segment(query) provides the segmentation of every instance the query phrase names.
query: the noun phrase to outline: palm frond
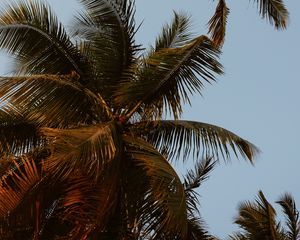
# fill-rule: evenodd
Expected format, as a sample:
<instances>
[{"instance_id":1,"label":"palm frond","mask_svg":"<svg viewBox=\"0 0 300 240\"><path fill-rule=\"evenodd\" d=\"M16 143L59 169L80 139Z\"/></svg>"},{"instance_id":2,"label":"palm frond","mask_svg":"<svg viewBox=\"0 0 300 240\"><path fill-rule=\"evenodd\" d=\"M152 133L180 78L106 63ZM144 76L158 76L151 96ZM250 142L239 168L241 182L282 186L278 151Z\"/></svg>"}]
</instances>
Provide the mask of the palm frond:
<instances>
[{"instance_id":1,"label":"palm frond","mask_svg":"<svg viewBox=\"0 0 300 240\"><path fill-rule=\"evenodd\" d=\"M145 59L144 67L141 69L136 81L124 81L116 91L115 98L117 105L123 107L127 106L131 110L127 114L129 118L141 106L144 114L151 113L159 118L164 113L168 111L173 114L175 118L178 118L182 112L182 103L190 103L189 96L196 92L200 93L203 86L203 82L198 76L202 77L205 81L210 82L215 80L214 74L222 74L222 69L221 64L216 60L220 52L216 49L211 41L206 36L201 36L197 38L181 47L175 48L167 48L159 50L155 52Z\"/></svg>"},{"instance_id":2,"label":"palm frond","mask_svg":"<svg viewBox=\"0 0 300 240\"><path fill-rule=\"evenodd\" d=\"M276 212L272 205L268 202L263 193L259 191L258 197L255 202L251 202L247 201L240 204L239 209L239 214L235 221L241 228L245 230L245 235L251 239L268 239L266 238L275 239L279 239L280 232L278 228L280 228L276 221L275 216L276 218Z\"/></svg>"},{"instance_id":3,"label":"palm frond","mask_svg":"<svg viewBox=\"0 0 300 240\"><path fill-rule=\"evenodd\" d=\"M198 239L205 240L218 240L217 238L209 234L204 222L199 218L192 217L194 218L189 218L188 223L188 238L186 239L193 240L200 240Z\"/></svg>"},{"instance_id":4,"label":"palm frond","mask_svg":"<svg viewBox=\"0 0 300 240\"><path fill-rule=\"evenodd\" d=\"M123 138L127 149L126 154L129 159L131 159L135 166L140 168L147 180L149 189L145 197L143 206L140 210L141 220L145 225L143 230L145 234L148 233L149 235L154 234L153 239L156 236L164 236L160 234L172 234L176 233L179 238L185 239L187 232L187 212L184 189L178 176L172 167L164 157L154 148L150 144L139 138L127 136L125 135Z\"/></svg>"},{"instance_id":5,"label":"palm frond","mask_svg":"<svg viewBox=\"0 0 300 240\"><path fill-rule=\"evenodd\" d=\"M161 33L157 39L156 40L154 50L155 51L166 48L175 48L184 46L187 42L191 40L191 33L189 32L190 26L190 19L186 14L174 12L174 17L170 25L166 24L163 28Z\"/></svg>"},{"instance_id":6,"label":"palm frond","mask_svg":"<svg viewBox=\"0 0 300 240\"><path fill-rule=\"evenodd\" d=\"M21 202L23 199L25 194L38 183L41 179L41 168L38 167L34 161L35 160L25 157L20 158L16 160L12 159L13 165L5 174L1 176L0 185L0 217L4 217L10 212L14 210Z\"/></svg>"},{"instance_id":7,"label":"palm frond","mask_svg":"<svg viewBox=\"0 0 300 240\"><path fill-rule=\"evenodd\" d=\"M259 151L254 145L233 133L223 128L210 124L199 122L179 120L171 121L173 120L164 120L158 121L155 121L135 123L131 128L137 133L135 134L142 136L156 147L162 152L167 153L170 159L175 158L179 159L181 156L185 161L192 152L194 158L198 158L200 155L209 156L214 156L218 157L220 152L225 160L230 157L230 148L237 157L239 152L243 158L247 159L252 163L255 156Z\"/></svg>"},{"instance_id":8,"label":"palm frond","mask_svg":"<svg viewBox=\"0 0 300 240\"><path fill-rule=\"evenodd\" d=\"M266 18L272 24L274 24L275 28L280 29L285 29L287 26L289 15L288 11L285 6L282 0L252 0L255 1L258 5L259 11L262 18Z\"/></svg>"},{"instance_id":9,"label":"palm frond","mask_svg":"<svg viewBox=\"0 0 300 240\"><path fill-rule=\"evenodd\" d=\"M133 17L135 12L134 5L134 1L130 0L121 1L119 0L104 0L100 1L90 0L80 0L86 10L80 13L74 27L75 36L82 40L86 43L82 53L90 59L96 76L92 85L95 87L103 94L105 94L105 99L109 99L113 90L119 81L123 78L127 79L129 73L131 77L130 67L135 61L135 55L139 48L134 42L135 29L135 25Z\"/></svg>"},{"instance_id":10,"label":"palm frond","mask_svg":"<svg viewBox=\"0 0 300 240\"><path fill-rule=\"evenodd\" d=\"M94 232L96 228L101 231L102 231L106 228L110 218L113 215L118 195L118 188L119 174L116 172L111 172L112 176L107 174L99 181L95 181L79 171L76 175L72 175L66 179L66 180L62 185L63 190L58 205L56 212L56 215L73 226L73 232L80 225L81 236L85 235L89 236L90 232Z\"/></svg>"},{"instance_id":11,"label":"palm frond","mask_svg":"<svg viewBox=\"0 0 300 240\"><path fill-rule=\"evenodd\" d=\"M188 210L189 214L199 213L198 209L199 205L198 195L195 191L195 189L199 187L208 177L208 175L213 169L216 163L212 158L207 158L200 161L198 161L195 167L195 170L189 170L186 175L184 179L184 187L185 191Z\"/></svg>"},{"instance_id":12,"label":"palm frond","mask_svg":"<svg viewBox=\"0 0 300 240\"><path fill-rule=\"evenodd\" d=\"M234 234L229 236L229 239L232 240L249 240L244 234L240 233L234 233Z\"/></svg>"},{"instance_id":13,"label":"palm frond","mask_svg":"<svg viewBox=\"0 0 300 240\"><path fill-rule=\"evenodd\" d=\"M286 219L288 230L286 235L287 235L290 240L299 240L300 238L300 230L299 213L296 207L295 201L291 195L289 194L284 194L277 202L283 209Z\"/></svg>"},{"instance_id":14,"label":"palm frond","mask_svg":"<svg viewBox=\"0 0 300 240\"><path fill-rule=\"evenodd\" d=\"M52 175L61 177L63 179L71 174L77 169L85 170L90 175L98 178L107 164L117 156L120 148L119 142L117 136L117 131L115 125L112 123L108 123L104 124L94 125L87 127L82 127L70 129L41 128L41 132L48 140L51 151L51 155L45 163L46 170Z\"/></svg>"},{"instance_id":15,"label":"palm frond","mask_svg":"<svg viewBox=\"0 0 300 240\"><path fill-rule=\"evenodd\" d=\"M44 142L38 131L38 127L32 122L27 120L17 113L5 112L0 109L0 156L7 155L21 155L27 153L36 147L42 146Z\"/></svg>"},{"instance_id":16,"label":"palm frond","mask_svg":"<svg viewBox=\"0 0 300 240\"><path fill-rule=\"evenodd\" d=\"M110 113L105 102L102 101L101 97L96 95L87 89L78 84L71 82L73 75L32 75L34 76L22 77L4 77L0 78L0 93L1 101L8 102L21 112L26 118L44 126L58 126L62 127L70 125L74 125L101 121L101 119L106 119Z\"/></svg>"},{"instance_id":17,"label":"palm frond","mask_svg":"<svg viewBox=\"0 0 300 240\"><path fill-rule=\"evenodd\" d=\"M59 23L56 17L52 12L48 5L39 1L23 1L7 6L0 14L0 48L6 49L8 53L13 54L19 64L14 65L19 69L15 69L15 72L33 74L31 73L66 74L75 71L82 76L83 72L82 66L84 65L76 48L72 43L61 23Z\"/></svg>"},{"instance_id":18,"label":"palm frond","mask_svg":"<svg viewBox=\"0 0 300 240\"><path fill-rule=\"evenodd\" d=\"M229 9L226 5L226 4L225 0L219 0L219 2L216 9L214 14L208 23L209 29L208 33L211 34L214 44L218 47L222 47L223 44L225 39L226 29L227 20L229 13Z\"/></svg>"}]
</instances>

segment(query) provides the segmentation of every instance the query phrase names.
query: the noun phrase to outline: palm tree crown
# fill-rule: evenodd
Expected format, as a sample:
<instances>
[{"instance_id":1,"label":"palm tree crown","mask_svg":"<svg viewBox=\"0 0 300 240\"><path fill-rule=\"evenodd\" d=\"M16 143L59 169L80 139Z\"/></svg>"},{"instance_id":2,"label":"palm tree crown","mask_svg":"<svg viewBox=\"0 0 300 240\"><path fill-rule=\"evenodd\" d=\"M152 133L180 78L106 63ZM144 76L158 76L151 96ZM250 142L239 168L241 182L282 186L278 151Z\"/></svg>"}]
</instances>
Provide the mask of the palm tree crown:
<instances>
[{"instance_id":1,"label":"palm tree crown","mask_svg":"<svg viewBox=\"0 0 300 240\"><path fill-rule=\"evenodd\" d=\"M0 77L0 99L5 103L0 109L0 143L1 165L0 195L1 239L200 239L214 239L203 228L197 212L194 188L198 187L215 164L209 156L228 158L232 153L239 155L252 162L257 149L254 145L225 129L205 123L180 120L182 105L189 102L192 94L201 93L204 82L213 82L216 74L222 74L222 67L218 60L220 51L217 45L204 35L192 38L189 32L190 20L185 14L175 13L171 24L165 26L151 49L146 51L135 43L134 1L128 0L80 0L84 9L78 15L71 30L67 32L48 6L40 1L21 1L8 6L0 14L0 47L15 57L14 76ZM199 160L196 170L189 172L183 184L171 165L173 159L186 160L190 155ZM165 116L171 116L168 121Z\"/></svg>"}]
</instances>

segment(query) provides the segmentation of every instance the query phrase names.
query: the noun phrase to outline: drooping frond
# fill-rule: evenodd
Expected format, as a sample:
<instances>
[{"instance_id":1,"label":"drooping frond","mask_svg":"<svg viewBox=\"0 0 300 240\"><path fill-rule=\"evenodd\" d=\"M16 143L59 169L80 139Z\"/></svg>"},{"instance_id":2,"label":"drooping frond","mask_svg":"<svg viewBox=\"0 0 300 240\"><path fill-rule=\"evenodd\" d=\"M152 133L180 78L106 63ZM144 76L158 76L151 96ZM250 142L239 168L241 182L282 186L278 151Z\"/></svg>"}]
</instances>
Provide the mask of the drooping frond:
<instances>
[{"instance_id":1,"label":"drooping frond","mask_svg":"<svg viewBox=\"0 0 300 240\"><path fill-rule=\"evenodd\" d=\"M137 123L131 127L133 129L156 147L162 152L166 152L170 158L178 158L183 157L183 160L187 159L191 152L196 159L201 155L210 156L218 156L220 152L224 158L230 157L230 148L237 157L239 152L242 156L252 162L258 150L254 145L231 132L223 128L213 125L205 123L179 120L171 121L173 120L163 120L159 121L154 121Z\"/></svg>"},{"instance_id":2,"label":"drooping frond","mask_svg":"<svg viewBox=\"0 0 300 240\"><path fill-rule=\"evenodd\" d=\"M23 199L25 194L38 183L41 179L41 168L37 166L33 159L22 157L17 160L11 159L13 165L5 174L1 176L0 185L0 217L4 217L10 212L14 210L21 202Z\"/></svg>"},{"instance_id":3,"label":"drooping frond","mask_svg":"<svg viewBox=\"0 0 300 240\"><path fill-rule=\"evenodd\" d=\"M42 138L39 134L37 125L30 121L28 121L23 117L17 113L3 112L0 108L0 156L7 155L21 155L28 152L34 148L42 145L44 142ZM1 161L0 159L0 164L2 164Z\"/></svg>"},{"instance_id":4,"label":"drooping frond","mask_svg":"<svg viewBox=\"0 0 300 240\"><path fill-rule=\"evenodd\" d=\"M189 32L190 24L190 18L184 14L180 13L174 12L174 17L171 24L166 24L163 28L161 33L157 39L156 40L155 44L154 51L157 51L164 48L175 48L184 46L187 42L191 40L191 33Z\"/></svg>"},{"instance_id":5,"label":"drooping frond","mask_svg":"<svg viewBox=\"0 0 300 240\"><path fill-rule=\"evenodd\" d=\"M252 0L255 1L258 5L259 11L262 18L266 18L272 24L274 24L275 28L280 29L285 29L287 26L289 15L289 14L282 0Z\"/></svg>"},{"instance_id":6,"label":"drooping frond","mask_svg":"<svg viewBox=\"0 0 300 240\"><path fill-rule=\"evenodd\" d=\"M175 48L166 48L153 52L145 61L144 66L141 70L136 81L124 81L116 91L115 96L115 100L118 106L126 107L130 109L127 115L131 116L135 111L141 107L143 114L150 114L158 118L169 112L173 114L175 118L178 118L182 112L182 103L189 102L190 95L196 92L200 92L203 86L203 82L198 76L202 77L205 81L210 82L214 80L214 74L222 74L222 69L221 64L216 60L220 52L216 49L211 41L206 36L200 36L181 47Z\"/></svg>"},{"instance_id":7,"label":"drooping frond","mask_svg":"<svg viewBox=\"0 0 300 240\"><path fill-rule=\"evenodd\" d=\"M19 64L16 64L18 73L31 73L67 74L75 70L79 75L83 75L83 71L81 68L83 64L77 50L70 40L66 32L61 24L53 14L49 6L41 1L27 1L23 0L5 7L7 8L1 11L0 16L0 49L6 49L8 53L13 54Z\"/></svg>"},{"instance_id":8,"label":"drooping frond","mask_svg":"<svg viewBox=\"0 0 300 240\"><path fill-rule=\"evenodd\" d=\"M75 230L81 232L77 239L81 238L86 235L87 236L97 228L99 231L104 231L108 222L114 211L117 203L116 201L118 196L118 186L119 176L118 172L111 172L111 175L106 174L100 181L96 181L78 171L77 173L68 177L62 185L63 190L57 207L56 214L73 226L73 236L75 231Z\"/></svg>"},{"instance_id":9,"label":"drooping frond","mask_svg":"<svg viewBox=\"0 0 300 240\"><path fill-rule=\"evenodd\" d=\"M29 120L34 121L40 125L47 126L64 126L88 123L95 121L101 121L101 119L106 119L110 113L106 105L101 98L97 96L87 89L73 82L72 81L72 75L32 75L34 76L22 77L4 77L0 78L0 93L1 101L8 102L21 112Z\"/></svg>"},{"instance_id":10,"label":"drooping frond","mask_svg":"<svg viewBox=\"0 0 300 240\"><path fill-rule=\"evenodd\" d=\"M279 239L280 233L279 228L278 230L279 225L277 223L275 218L276 214L275 210L272 206L267 200L261 191L259 191L258 198L255 202L251 202L247 201L240 204L239 209L239 214L234 222L237 224L245 231L245 236L250 239L256 240L269 239Z\"/></svg>"},{"instance_id":11,"label":"drooping frond","mask_svg":"<svg viewBox=\"0 0 300 240\"><path fill-rule=\"evenodd\" d=\"M104 124L94 125L87 127L81 127L70 129L64 129L42 128L41 129L42 134L49 140L49 146L51 150L51 155L45 163L45 167L50 174L59 176L59 177L64 178L68 176L77 169L85 170L90 175L98 178L107 164L117 156L120 147L117 139L116 126L112 123L108 123Z\"/></svg>"},{"instance_id":12,"label":"drooping frond","mask_svg":"<svg viewBox=\"0 0 300 240\"><path fill-rule=\"evenodd\" d=\"M139 167L147 180L147 184L148 189L147 193L144 197L144 202L142 207L139 211L141 217L140 221L144 224L143 229L144 233L150 235L155 239L159 236L169 235L173 234L181 239L186 239L187 229L187 220L186 203L184 189L178 176L175 171L165 158L154 148L148 143L141 139L135 137L125 136L123 137L127 151L126 152L127 157L133 162L135 166Z\"/></svg>"},{"instance_id":13,"label":"drooping frond","mask_svg":"<svg viewBox=\"0 0 300 240\"><path fill-rule=\"evenodd\" d=\"M89 58L95 72L95 78L93 84L102 94L105 94L106 99L111 97L111 91L115 88L117 83L123 78L127 78L128 70L135 60L135 54L138 49L134 42L135 26L133 17L135 12L134 5L134 1L130 0L102 0L98 1L92 0L79 0L83 5L85 9L77 18L77 22L74 28L76 36L86 42L82 52Z\"/></svg>"},{"instance_id":14,"label":"drooping frond","mask_svg":"<svg viewBox=\"0 0 300 240\"><path fill-rule=\"evenodd\" d=\"M286 223L288 228L288 232L287 230L286 235L287 235L289 240L299 240L300 238L300 230L299 213L296 207L296 206L295 202L293 198L290 194L286 194L282 196L277 203L282 207L286 218Z\"/></svg>"},{"instance_id":15,"label":"drooping frond","mask_svg":"<svg viewBox=\"0 0 300 240\"><path fill-rule=\"evenodd\" d=\"M216 9L214 14L208 23L209 30L208 33L211 34L214 44L218 47L222 47L223 44L225 39L226 29L227 20L229 13L229 9L226 5L226 4L225 0L219 0L219 2Z\"/></svg>"}]
</instances>

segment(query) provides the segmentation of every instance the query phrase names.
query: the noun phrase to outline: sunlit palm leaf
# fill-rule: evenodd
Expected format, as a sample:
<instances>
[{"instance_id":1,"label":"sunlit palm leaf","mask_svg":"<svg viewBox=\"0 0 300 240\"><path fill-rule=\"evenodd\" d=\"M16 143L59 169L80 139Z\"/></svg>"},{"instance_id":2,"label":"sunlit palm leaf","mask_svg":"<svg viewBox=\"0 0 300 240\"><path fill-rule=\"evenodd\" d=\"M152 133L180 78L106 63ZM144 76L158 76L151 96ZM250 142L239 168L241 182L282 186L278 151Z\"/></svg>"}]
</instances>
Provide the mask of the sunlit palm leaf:
<instances>
[{"instance_id":1,"label":"sunlit palm leaf","mask_svg":"<svg viewBox=\"0 0 300 240\"><path fill-rule=\"evenodd\" d=\"M70 176L63 185L63 191L57 208L56 215L73 225L73 229L77 228L80 224L81 232L81 237L84 235L88 235L96 229L103 231L114 210L118 193L117 185L119 176L117 172L112 173L114 176L106 176L99 181L95 181L89 177L83 175L78 171L75 176Z\"/></svg>"},{"instance_id":2,"label":"sunlit palm leaf","mask_svg":"<svg viewBox=\"0 0 300 240\"><path fill-rule=\"evenodd\" d=\"M4 77L0 78L0 95L2 101L7 101L21 112L28 120L32 120L41 125L48 126L64 126L81 124L96 121L107 118L109 111L106 105L101 98L97 96L90 91L71 81L74 77L71 75L34 75L27 77Z\"/></svg>"},{"instance_id":3,"label":"sunlit palm leaf","mask_svg":"<svg viewBox=\"0 0 300 240\"><path fill-rule=\"evenodd\" d=\"M238 151L242 157L246 158L251 162L253 161L254 157L258 150L254 145L231 132L223 128L213 125L205 123L179 120L174 121L170 120L164 120L158 121L136 123L132 128L154 145L162 152L166 152L170 158L176 157L177 158L183 157L183 160L187 159L191 152L196 159L201 155L212 156L212 155L217 156L220 152L224 158L230 157L230 148L238 157Z\"/></svg>"},{"instance_id":4,"label":"sunlit palm leaf","mask_svg":"<svg viewBox=\"0 0 300 240\"><path fill-rule=\"evenodd\" d=\"M163 156L158 151L149 144L141 139L127 136L123 137L127 151L126 152L128 158L132 160L135 165L141 168L144 173L149 185L149 190L145 197L144 204L140 212L142 220L146 226L144 231L151 235L160 236L164 233L168 234L175 233L184 240L187 233L187 217L185 195L183 187L179 178L173 168Z\"/></svg>"},{"instance_id":5,"label":"sunlit palm leaf","mask_svg":"<svg viewBox=\"0 0 300 240\"><path fill-rule=\"evenodd\" d=\"M222 74L222 68L217 59L219 52L213 45L209 39L204 36L200 36L182 47L158 50L145 59L145 63L143 68L140 72L136 81L123 82L116 91L115 98L116 103L120 106L132 106L132 110L127 114L130 116L142 105L144 113L151 112L153 116L160 117L166 110L173 114L175 118L178 118L182 112L182 103L189 102L190 95L196 92L200 92L203 86L203 82L198 76L202 77L205 81L210 82L214 80L214 74Z\"/></svg>"},{"instance_id":6,"label":"sunlit palm leaf","mask_svg":"<svg viewBox=\"0 0 300 240\"><path fill-rule=\"evenodd\" d=\"M274 24L276 28L280 29L282 28L283 29L287 27L288 20L289 16L289 14L282 0L252 0L255 1L258 5L258 6L260 13L263 18L267 18L271 24Z\"/></svg>"},{"instance_id":7,"label":"sunlit palm leaf","mask_svg":"<svg viewBox=\"0 0 300 240\"><path fill-rule=\"evenodd\" d=\"M167 24L164 26L160 35L156 40L154 51L157 51L164 48L171 48L182 47L187 42L191 40L191 34L189 31L190 25L190 21L189 17L182 13L180 13L174 12L174 17L171 24Z\"/></svg>"},{"instance_id":8,"label":"sunlit palm leaf","mask_svg":"<svg viewBox=\"0 0 300 240\"><path fill-rule=\"evenodd\" d=\"M251 239L257 240L262 239L279 239L280 232L278 228L279 227L275 219L276 215L275 209L272 206L267 200L261 191L260 191L258 195L258 199L254 202L245 202L240 204L239 209L239 214L235 221L241 228L245 230L245 235Z\"/></svg>"},{"instance_id":9,"label":"sunlit palm leaf","mask_svg":"<svg viewBox=\"0 0 300 240\"><path fill-rule=\"evenodd\" d=\"M88 43L84 46L82 53L85 53L92 62L93 67L96 72L96 76L94 86L104 94L107 98L111 97L111 91L121 79L127 75L127 71L135 60L134 56L139 47L134 44L134 39L135 29L133 17L135 11L134 8L134 2L130 0L121 1L117 0L102 0L98 1L92 0L80 0L86 10L77 17L77 22L74 28L76 36Z\"/></svg>"},{"instance_id":10,"label":"sunlit palm leaf","mask_svg":"<svg viewBox=\"0 0 300 240\"><path fill-rule=\"evenodd\" d=\"M64 129L42 128L40 132L46 136L49 141L49 146L52 152L51 155L45 164L47 170L52 174L56 174L61 177L64 178L68 176L77 169L84 170L92 176L99 177L104 167L118 155L119 145L115 126L111 123L95 125L87 127L82 127L71 129Z\"/></svg>"},{"instance_id":11,"label":"sunlit palm leaf","mask_svg":"<svg viewBox=\"0 0 300 240\"><path fill-rule=\"evenodd\" d=\"M300 230L299 213L296 207L295 201L291 195L289 194L284 194L277 203L280 204L284 211L287 222L287 224L288 230L286 234L290 240L299 240L300 238Z\"/></svg>"},{"instance_id":12,"label":"sunlit palm leaf","mask_svg":"<svg viewBox=\"0 0 300 240\"><path fill-rule=\"evenodd\" d=\"M226 28L227 20L229 12L229 8L227 8L225 0L219 0L215 13L209 21L208 23L209 29L209 33L211 34L214 44L219 47L222 47L223 44L225 39Z\"/></svg>"},{"instance_id":13,"label":"sunlit palm leaf","mask_svg":"<svg viewBox=\"0 0 300 240\"><path fill-rule=\"evenodd\" d=\"M83 75L83 70L81 69L84 65L80 58L77 50L70 40L62 25L60 24L48 5L39 1L20 1L9 6L0 13L0 48L5 49L15 57L20 64L15 65L20 68L15 70L18 72L25 73L40 73L66 74L72 71L76 71L78 74Z\"/></svg>"},{"instance_id":14,"label":"sunlit palm leaf","mask_svg":"<svg viewBox=\"0 0 300 240\"><path fill-rule=\"evenodd\" d=\"M23 157L16 161L12 160L14 164L10 171L7 171L6 174L1 176L0 185L0 217L4 217L10 212L14 210L21 202L23 199L25 194L38 183L41 179L41 169L37 166L33 160L28 158Z\"/></svg>"}]
</instances>

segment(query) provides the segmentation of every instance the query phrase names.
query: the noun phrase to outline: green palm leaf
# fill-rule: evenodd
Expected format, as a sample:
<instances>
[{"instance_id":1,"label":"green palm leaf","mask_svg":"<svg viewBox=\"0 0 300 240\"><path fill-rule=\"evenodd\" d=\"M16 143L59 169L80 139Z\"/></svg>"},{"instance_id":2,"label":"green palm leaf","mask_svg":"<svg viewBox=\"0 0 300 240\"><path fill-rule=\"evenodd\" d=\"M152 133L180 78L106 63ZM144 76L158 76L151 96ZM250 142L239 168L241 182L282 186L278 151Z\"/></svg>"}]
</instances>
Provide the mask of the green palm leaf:
<instances>
[{"instance_id":1,"label":"green palm leaf","mask_svg":"<svg viewBox=\"0 0 300 240\"><path fill-rule=\"evenodd\" d=\"M208 156L212 155L217 156L221 153L224 159L230 157L230 147L237 157L238 152L245 158L252 162L254 157L258 150L254 145L231 132L223 128L213 125L199 122L175 120L176 121L168 120L162 120L160 121L144 122L133 124L132 129L163 152L167 153L170 159L176 157L177 159L182 156L185 161L191 152L195 158L198 158L200 154Z\"/></svg>"},{"instance_id":2,"label":"green palm leaf","mask_svg":"<svg viewBox=\"0 0 300 240\"><path fill-rule=\"evenodd\" d=\"M63 27L52 13L50 7L46 4L39 1L20 1L19 3L10 5L0 13L0 48L5 49L14 56L19 64L15 65L17 67L16 71L23 73L39 73L66 74L74 71L83 76L83 69L81 69L84 65L80 57L76 48L72 43Z\"/></svg>"},{"instance_id":3,"label":"green palm leaf","mask_svg":"<svg viewBox=\"0 0 300 240\"><path fill-rule=\"evenodd\" d=\"M188 43L182 47L174 48L167 48L159 50L155 52L145 59L144 67L139 73L136 81L124 81L116 91L115 96L115 100L118 105L124 107L129 106L132 110L128 112L128 118L138 109L142 106L144 114L151 112L151 114L157 117L161 116L165 110L171 112L177 119L182 112L182 103L189 102L190 95L196 92L200 92L203 86L203 82L199 78L200 75L204 80L209 82L214 80L214 73L221 74L223 69L217 59L219 52L207 37L201 36Z\"/></svg>"},{"instance_id":4,"label":"green palm leaf","mask_svg":"<svg viewBox=\"0 0 300 240\"><path fill-rule=\"evenodd\" d=\"M22 77L4 77L0 78L0 91L1 101L8 102L21 112L28 120L34 121L40 125L49 126L58 126L62 127L70 125L75 125L87 123L94 121L101 121L101 119L107 119L108 115L110 114L105 102L101 98L82 86L71 81L77 78L71 75L32 75L34 76Z\"/></svg>"},{"instance_id":5,"label":"green palm leaf","mask_svg":"<svg viewBox=\"0 0 300 240\"><path fill-rule=\"evenodd\" d=\"M262 17L263 18L267 18L271 24L274 24L277 29L285 29L287 26L289 15L289 14L282 0L252 0L255 1L258 5L259 11Z\"/></svg>"},{"instance_id":6,"label":"green palm leaf","mask_svg":"<svg viewBox=\"0 0 300 240\"><path fill-rule=\"evenodd\" d=\"M286 236L287 234L289 240L299 240L300 238L300 230L299 213L296 207L295 201L291 195L289 194L284 194L277 203L283 208L287 222L288 232L287 230Z\"/></svg>"},{"instance_id":7,"label":"green palm leaf","mask_svg":"<svg viewBox=\"0 0 300 240\"><path fill-rule=\"evenodd\" d=\"M213 42L219 47L222 47L223 44L225 39L226 28L227 20L229 13L229 8L227 8L225 0L219 0L215 13L209 21L208 23L209 29L208 33L211 33Z\"/></svg>"},{"instance_id":8,"label":"green palm leaf","mask_svg":"<svg viewBox=\"0 0 300 240\"><path fill-rule=\"evenodd\" d=\"M79 37L85 43L82 49L82 53L90 59L94 70L96 78L94 78L93 86L97 88L108 100L111 96L111 92L115 88L117 83L123 78L127 79L131 74L129 70L131 65L136 61L134 56L139 47L135 45L134 41L135 27L133 17L135 11L134 8L134 2L131 0L120 1L116 0L103 0L99 1L91 0L80 0L86 10L80 13L77 19L76 25L74 27L75 36Z\"/></svg>"},{"instance_id":9,"label":"green palm leaf","mask_svg":"<svg viewBox=\"0 0 300 240\"><path fill-rule=\"evenodd\" d=\"M41 128L41 132L49 141L49 146L51 150L51 155L44 164L48 172L52 175L56 175L64 178L68 176L77 169L81 169L84 170L92 176L98 178L107 164L118 156L118 152L120 148L120 144L117 137L117 130L114 124L110 123L94 125L87 127L82 127L70 129Z\"/></svg>"},{"instance_id":10,"label":"green palm leaf","mask_svg":"<svg viewBox=\"0 0 300 240\"><path fill-rule=\"evenodd\" d=\"M142 221L145 225L143 230L150 235L154 234L153 238L155 239L162 234L175 234L182 239L186 239L187 229L187 217L185 195L183 187L179 178L173 168L163 156L154 148L149 144L141 139L128 136L123 137L125 144L127 157L131 159L135 166L140 168L148 182L148 191L145 196L144 203L140 211Z\"/></svg>"},{"instance_id":11,"label":"green palm leaf","mask_svg":"<svg viewBox=\"0 0 300 240\"><path fill-rule=\"evenodd\" d=\"M166 24L163 28L161 33L157 39L155 44L154 51L157 51L164 48L175 48L184 46L187 42L191 40L191 33L189 32L190 26L190 21L189 17L182 13L180 13L174 12L174 17L170 25Z\"/></svg>"}]
</instances>

